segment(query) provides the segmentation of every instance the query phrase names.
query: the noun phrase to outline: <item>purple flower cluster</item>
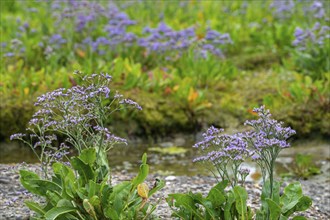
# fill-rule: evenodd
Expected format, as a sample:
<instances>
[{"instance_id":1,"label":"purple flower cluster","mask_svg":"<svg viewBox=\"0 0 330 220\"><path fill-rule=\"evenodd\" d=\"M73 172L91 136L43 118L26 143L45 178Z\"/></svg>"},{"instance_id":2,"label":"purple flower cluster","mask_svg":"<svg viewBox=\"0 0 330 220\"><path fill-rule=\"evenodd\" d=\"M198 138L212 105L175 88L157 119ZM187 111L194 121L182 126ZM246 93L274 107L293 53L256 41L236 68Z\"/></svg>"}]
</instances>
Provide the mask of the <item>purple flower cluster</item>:
<instances>
[{"instance_id":1,"label":"purple flower cluster","mask_svg":"<svg viewBox=\"0 0 330 220\"><path fill-rule=\"evenodd\" d=\"M207 151L207 148L211 150L205 155L195 158L194 162L204 161L208 161L215 165L222 163L228 160L237 161L243 162L244 158L249 155L249 151L247 147L247 143L244 140L242 135L238 134L230 135L220 134L219 130L220 131L222 130L211 127L204 135L204 140L194 145L195 148L199 148L203 151ZM213 131L218 132L219 133L213 133ZM209 131L212 131L210 134Z\"/></svg>"},{"instance_id":2,"label":"purple flower cluster","mask_svg":"<svg viewBox=\"0 0 330 220\"><path fill-rule=\"evenodd\" d=\"M119 101L119 104L125 105L129 105L134 107L139 110L142 110L142 108L139 104L132 100L128 99L123 99Z\"/></svg>"},{"instance_id":3,"label":"purple flower cluster","mask_svg":"<svg viewBox=\"0 0 330 220\"><path fill-rule=\"evenodd\" d=\"M146 48L148 53L155 52L161 53L171 51L179 51L184 50L190 47L195 40L195 33L193 28L189 28L177 31L174 30L168 26L164 22L160 22L157 28L144 27L143 34L148 34L148 36L138 39L138 44L143 47Z\"/></svg>"},{"instance_id":4,"label":"purple flower cluster","mask_svg":"<svg viewBox=\"0 0 330 220\"><path fill-rule=\"evenodd\" d=\"M297 132L289 127L283 127L283 123L272 119L269 110L265 109L265 106L261 106L260 108L255 108L253 111L257 113L260 119L247 121L246 120L245 125L251 126L254 130L246 133L245 138L251 150L252 154L252 159L258 163L262 171L263 175L263 182L268 175L272 183L275 163L277 157L282 149L290 147L290 144L286 141Z\"/></svg>"},{"instance_id":5,"label":"purple flower cluster","mask_svg":"<svg viewBox=\"0 0 330 220\"><path fill-rule=\"evenodd\" d=\"M51 1L51 15L54 19L54 31L48 36L43 37L41 41L37 43L43 52L44 57L48 59L55 54L61 54L62 51L70 46L72 50L95 53L99 55L103 55L110 52L127 51L126 48L133 46L140 47L148 54L153 53L162 54L166 53L167 59L174 60L182 55L182 53L190 48L194 48L199 57L207 58L209 53L221 57L223 56L220 46L227 44L232 43L229 35L220 33L215 30L208 28L203 38L197 36L193 27L180 30L174 30L163 22L160 22L156 28L145 27L141 33L134 33L129 31L129 27L138 25L135 20L130 19L128 15L119 9L115 3L111 1L106 4L101 2L89 1L66 0L62 1ZM12 44L11 48L6 49L7 53L3 54L7 57L25 54L25 48L23 44ZM20 33L30 30L30 26L27 22L19 26ZM23 42L23 41L18 35L17 40Z\"/></svg>"},{"instance_id":6,"label":"purple flower cluster","mask_svg":"<svg viewBox=\"0 0 330 220\"><path fill-rule=\"evenodd\" d=\"M209 163L216 168L218 173L222 179L227 179L231 180L232 187L238 183L239 175L243 178L240 179L244 182L247 175L240 174L239 169L242 163L250 154L247 143L244 139L244 136L240 133L235 134L231 135L222 134L223 129L218 129L212 126L202 135L204 139L200 142L195 144L194 147L200 149L204 154L198 157L193 160L195 162L200 162Z\"/></svg>"},{"instance_id":7,"label":"purple flower cluster","mask_svg":"<svg viewBox=\"0 0 330 220\"><path fill-rule=\"evenodd\" d=\"M54 7L53 16L56 20L56 24L60 30L66 31L67 27L62 25L72 22L75 29L81 36L82 41L76 43L75 47L78 48L87 49L86 45L91 47L94 52L100 55L104 54L106 50L115 50L119 44L120 45L128 46L133 44L137 38L135 34L127 31L128 27L136 24L136 21L130 19L127 14L119 10L119 9L113 2L109 2L107 6L104 5L97 2L87 1L83 1L69 0L71 1L53 2L53 9ZM108 22L103 26L105 20ZM100 24L103 25L100 30Z\"/></svg>"},{"instance_id":8,"label":"purple flower cluster","mask_svg":"<svg viewBox=\"0 0 330 220\"><path fill-rule=\"evenodd\" d=\"M93 127L93 128L101 134L103 134L105 137L105 142L110 145L110 147L114 144L120 143L123 144L127 145L127 140L123 138L118 137L113 134L106 128L102 127L98 125Z\"/></svg>"},{"instance_id":9,"label":"purple flower cluster","mask_svg":"<svg viewBox=\"0 0 330 220\"><path fill-rule=\"evenodd\" d=\"M259 117L259 119L255 120L249 120L244 123L246 125L250 126L254 128L254 132L248 132L246 136L250 138L258 138L262 137L266 138L270 140L273 138L277 139L280 141L284 141L296 133L294 130L289 127L282 127L283 123L284 122L278 122L277 120L271 119L271 115L269 110L265 109L265 106L261 106L260 108L255 108L253 111L257 113ZM267 141L264 142L266 143L274 143L278 141L272 140L271 142ZM286 144L281 144L281 146L286 146Z\"/></svg>"},{"instance_id":10,"label":"purple flower cluster","mask_svg":"<svg viewBox=\"0 0 330 220\"><path fill-rule=\"evenodd\" d=\"M138 40L138 44L146 49L148 53L156 52L155 53L175 52L176 56L180 56L183 52L194 46L197 46L195 50L205 58L208 53L218 56L224 56L218 46L222 45L232 43L229 34L222 34L216 31L209 28L206 32L204 39L199 39L196 35L194 28L192 27L177 31L174 30L163 22L160 22L156 28L145 27L143 33L149 35Z\"/></svg>"},{"instance_id":11,"label":"purple flower cluster","mask_svg":"<svg viewBox=\"0 0 330 220\"><path fill-rule=\"evenodd\" d=\"M241 169L241 165L244 160L250 157L260 165L263 172L272 175L275 160L281 150L290 146L291 145L286 140L296 133L289 127L283 127L283 123L272 119L269 110L265 109L265 105L255 109L253 111L257 113L260 119L246 121L245 124L250 126L255 130L243 133L238 133L231 135L222 134L223 130L211 126L203 135L203 140L195 144L194 147L200 149L204 154L194 159L194 162L208 162L216 168L222 178L232 179L228 174L230 171L234 174L232 180L235 184L240 176L244 183L248 170Z\"/></svg>"},{"instance_id":12,"label":"purple flower cluster","mask_svg":"<svg viewBox=\"0 0 330 220\"><path fill-rule=\"evenodd\" d=\"M16 38L11 40L9 45L5 44L7 43L2 43L2 51L4 51L5 52L3 56L7 57L22 56L23 56L26 50L24 44L23 46L23 42L19 39L21 38Z\"/></svg>"},{"instance_id":13,"label":"purple flower cluster","mask_svg":"<svg viewBox=\"0 0 330 220\"><path fill-rule=\"evenodd\" d=\"M204 39L200 47L200 51L199 51L202 56L206 58L208 52L217 56L222 57L224 56L222 52L219 48L219 46L227 44L231 44L233 43L228 33L222 34L217 31L208 28Z\"/></svg>"},{"instance_id":14,"label":"purple flower cluster","mask_svg":"<svg viewBox=\"0 0 330 220\"><path fill-rule=\"evenodd\" d=\"M113 145L118 143L127 144L126 140L116 136L109 131L104 125L112 112L123 109L124 106L131 107L141 110L142 108L135 102L129 99L124 99L123 96L117 93L113 96L109 87L112 77L106 73L96 74L92 74L88 76L84 76L78 71L76 72L82 79L84 84L75 86L69 89L65 89L61 88L40 96L35 104L40 109L35 113L30 121L27 130L29 130L31 142L24 140L25 134L15 134L11 136L11 140L18 139L28 144L37 155L44 168L51 163L67 155L67 145L63 143L57 148L55 144L57 140L55 133L61 133L66 139L66 143L76 148L80 154L82 149L96 146L105 152L112 148ZM42 148L42 156L38 155L34 149L38 147Z\"/></svg>"},{"instance_id":15,"label":"purple flower cluster","mask_svg":"<svg viewBox=\"0 0 330 220\"><path fill-rule=\"evenodd\" d=\"M330 26L324 25L322 25L318 22L316 22L312 29L307 29L303 30L302 28L297 27L294 33L295 39L292 44L300 50L306 50L312 48L322 48L324 44L328 44L330 37Z\"/></svg>"},{"instance_id":16,"label":"purple flower cluster","mask_svg":"<svg viewBox=\"0 0 330 220\"><path fill-rule=\"evenodd\" d=\"M293 13L294 13L295 6L295 2L292 0L273 0L273 1L270 5L270 9L274 10L273 11L273 15L277 17L284 18Z\"/></svg>"},{"instance_id":17,"label":"purple flower cluster","mask_svg":"<svg viewBox=\"0 0 330 220\"><path fill-rule=\"evenodd\" d=\"M320 1L316 1L318 0L314 1L313 2L309 9L314 15L314 17L319 19L321 18L325 18L326 14L326 13L323 3Z\"/></svg>"}]
</instances>

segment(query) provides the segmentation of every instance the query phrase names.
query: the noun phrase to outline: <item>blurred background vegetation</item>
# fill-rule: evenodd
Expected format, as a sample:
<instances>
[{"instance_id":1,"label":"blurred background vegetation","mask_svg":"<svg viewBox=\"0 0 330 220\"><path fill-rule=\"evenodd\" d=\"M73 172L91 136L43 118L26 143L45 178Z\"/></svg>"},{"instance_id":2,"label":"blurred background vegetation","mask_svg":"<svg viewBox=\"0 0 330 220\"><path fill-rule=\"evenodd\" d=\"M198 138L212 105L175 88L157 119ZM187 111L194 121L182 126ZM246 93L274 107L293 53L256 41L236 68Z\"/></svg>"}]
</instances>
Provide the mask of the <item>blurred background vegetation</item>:
<instances>
[{"instance_id":1,"label":"blurred background vegetation","mask_svg":"<svg viewBox=\"0 0 330 220\"><path fill-rule=\"evenodd\" d=\"M149 1L145 0L133 1L29 1L1 0L1 14L0 125L0 140L8 140L11 134L23 131L34 110L34 103L37 96L60 87L68 88L79 83L79 79L75 78L72 74L74 70L80 70L88 74L100 72L107 72L114 77L112 87L113 91L117 90L139 103L143 107L143 111L136 114L126 112L109 119L109 126L116 129L116 134L125 136L162 137L177 133L194 133L211 124L228 129L239 129L245 120L254 117L252 109L263 104L272 111L275 118L283 121L297 130L298 137L329 137L330 132L329 91L330 70L329 57L330 36L329 17L329 1L261 1L199 1L195 0L183 1Z\"/></svg>"}]
</instances>

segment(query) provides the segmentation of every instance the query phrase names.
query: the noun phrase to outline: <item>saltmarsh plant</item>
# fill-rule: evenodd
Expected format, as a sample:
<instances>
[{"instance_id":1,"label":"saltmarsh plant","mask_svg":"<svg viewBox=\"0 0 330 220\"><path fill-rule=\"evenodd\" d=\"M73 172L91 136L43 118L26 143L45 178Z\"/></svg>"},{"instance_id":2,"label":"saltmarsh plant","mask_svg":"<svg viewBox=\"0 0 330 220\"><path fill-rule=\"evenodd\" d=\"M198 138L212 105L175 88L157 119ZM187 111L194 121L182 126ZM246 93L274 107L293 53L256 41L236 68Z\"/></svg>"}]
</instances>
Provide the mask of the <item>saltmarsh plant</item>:
<instances>
[{"instance_id":1,"label":"saltmarsh plant","mask_svg":"<svg viewBox=\"0 0 330 220\"><path fill-rule=\"evenodd\" d=\"M105 126L105 122L112 113L131 107L142 110L141 106L132 100L123 98L118 92L112 92L109 87L111 76L103 73L83 76L81 72L77 71L75 73L82 77L82 85L76 85L69 89L59 89L39 96L35 105L41 108L33 116L29 123L28 134L13 134L10 139L18 139L29 145L41 163L43 178L36 173L25 170L20 170L20 179L23 186L32 193L45 198L45 204L39 204L31 201L25 203L29 208L37 213L37 219L124 219L148 218L155 208L155 205L151 206L147 203L149 197L165 184L159 180L150 191L145 181L149 171L149 167L147 163L147 156L143 155L139 173L133 180L123 182L113 186L111 182L111 175L107 157L108 151L116 144L127 144L127 141L112 134ZM73 157L67 162L61 162L62 157L68 157L68 150L71 146L77 151L78 156ZM57 135L61 136L62 143L58 143ZM53 167L51 172L48 168Z\"/></svg>"},{"instance_id":2,"label":"saltmarsh plant","mask_svg":"<svg viewBox=\"0 0 330 220\"><path fill-rule=\"evenodd\" d=\"M167 201L173 212L172 216L188 219L253 219L268 220L289 219L296 211L303 211L309 208L312 202L309 197L303 195L301 186L299 182L292 183L285 187L281 196L280 193L280 182L275 181L274 177L275 161L281 150L290 146L287 140L296 132L289 127L283 127L283 123L275 120L271 118L271 114L263 106L254 110L258 115L260 119L248 121L244 124L251 126L254 130L243 133L239 133L230 135L220 133L224 131L211 126L203 136L203 140L194 146L204 153L202 156L197 157L194 161L204 163L208 169L210 169L219 183L212 188L205 198L200 193L194 194L190 192L187 194L170 194ZM261 200L261 208L254 213L247 204L248 195L244 187L245 180L249 173L249 170L243 168L242 163L249 157L256 161L262 171L263 185ZM293 219L306 219L305 217L299 216L294 216ZM227 185L230 185L230 190L225 190Z\"/></svg>"}]
</instances>

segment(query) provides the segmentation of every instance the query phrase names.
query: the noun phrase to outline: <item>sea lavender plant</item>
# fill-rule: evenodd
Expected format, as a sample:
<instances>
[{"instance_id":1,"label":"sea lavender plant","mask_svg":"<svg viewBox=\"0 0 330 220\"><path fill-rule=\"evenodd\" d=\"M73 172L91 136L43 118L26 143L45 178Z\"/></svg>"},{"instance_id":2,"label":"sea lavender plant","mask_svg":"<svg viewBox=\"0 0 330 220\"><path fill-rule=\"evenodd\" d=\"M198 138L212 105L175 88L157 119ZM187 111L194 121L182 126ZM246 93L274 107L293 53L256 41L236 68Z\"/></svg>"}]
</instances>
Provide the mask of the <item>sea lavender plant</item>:
<instances>
[{"instance_id":1,"label":"sea lavender plant","mask_svg":"<svg viewBox=\"0 0 330 220\"><path fill-rule=\"evenodd\" d=\"M293 46L297 47L299 51L300 50L309 50L313 47L319 48L320 47L324 46L328 41L330 37L330 27L326 25L322 25L318 22L316 22L313 27L312 29L306 29L304 30L298 27L296 29L294 33L295 39L293 42Z\"/></svg>"},{"instance_id":2,"label":"sea lavender plant","mask_svg":"<svg viewBox=\"0 0 330 220\"><path fill-rule=\"evenodd\" d=\"M237 185L240 179L243 185L246 177L250 172L246 169L242 169L241 165L244 160L251 154L247 147L247 143L245 142L241 133L230 135L222 134L223 129L218 129L212 126L203 134L204 139L200 142L195 144L194 147L199 149L205 154L194 159L194 162L200 162L205 163L206 167L209 168L217 179L217 175L209 167L210 163L215 169L221 179L221 181L228 180L233 187Z\"/></svg>"},{"instance_id":3,"label":"sea lavender plant","mask_svg":"<svg viewBox=\"0 0 330 220\"><path fill-rule=\"evenodd\" d=\"M296 133L294 130L289 127L283 127L283 122L279 122L271 118L270 110L265 109L265 106L261 106L260 108L255 108L253 111L257 113L260 119L254 120L249 120L245 122L245 125L251 126L254 130L246 133L245 135L245 139L251 149L253 154L252 157L257 163L260 167L262 171L263 177L263 183L265 183L268 178L270 181L270 198L273 198L273 188L274 176L275 162L281 150L282 150L291 146L287 141L290 137Z\"/></svg>"},{"instance_id":4,"label":"sea lavender plant","mask_svg":"<svg viewBox=\"0 0 330 220\"><path fill-rule=\"evenodd\" d=\"M207 197L205 198L198 194L170 194L167 201L173 212L172 216L192 216L198 219L208 219L209 213L215 216L211 219L246 219L269 220L287 219L296 212L308 209L312 205L312 200L308 197L303 195L300 183L298 182L292 183L285 187L281 196L280 193L280 183L274 180L274 175L275 161L281 150L290 146L287 140L296 132L289 127L283 127L283 123L272 119L269 110L265 110L265 106L253 109L259 115L259 119L246 121L245 125L253 127L253 131L231 135L224 135L220 133L224 130L211 127L203 134L204 140L193 146L207 153L196 158L194 162L202 162L215 167L222 179L216 186L211 189ZM261 209L257 210L255 216L247 205L247 191L242 187L236 185L238 181L239 177L244 181L249 172L248 170L240 168L241 164L246 158L251 156L255 160L262 170L263 180L263 186L261 198ZM229 180L232 186L232 190L225 192L224 190L227 186ZM300 215L297 219L306 219ZM195 205L184 205L189 202ZM217 204L213 198L217 198ZM230 170L233 175L229 175ZM203 207L198 209L195 207Z\"/></svg>"},{"instance_id":5,"label":"sea lavender plant","mask_svg":"<svg viewBox=\"0 0 330 220\"><path fill-rule=\"evenodd\" d=\"M88 220L103 219L146 219L155 209L155 205L148 203L149 197L164 186L164 182L160 180L155 183L153 188L149 189L148 185L144 182L149 172L149 167L146 154L143 155L139 171L136 177L130 181L125 181L113 186L111 182L111 176L106 153L117 143L126 143L126 140L115 136L105 126L106 119L114 112L127 107L142 109L137 103L129 99L124 99L122 95L112 92L108 86L112 77L105 73L83 76L81 72L77 71L75 73L81 76L83 83L68 89L58 89L40 96L35 105L40 108L29 122L30 142L24 139L25 134L13 134L10 139L19 139L30 146L41 162L44 178L40 178L38 174L27 170L20 170L20 180L23 187L33 194L43 198L45 204L40 204L33 201L25 201L26 205L36 213L35 219L84 219ZM74 147L78 152L78 156L71 157L67 163L59 162L59 159L66 155L67 144ZM53 142L57 140L55 133L67 139L57 148ZM49 178L47 168L51 165L53 174ZM40 157L35 148L41 148Z\"/></svg>"},{"instance_id":6,"label":"sea lavender plant","mask_svg":"<svg viewBox=\"0 0 330 220\"><path fill-rule=\"evenodd\" d=\"M23 138L27 135L21 134L13 134L10 139L18 139L29 145L40 161L42 165L44 175L47 177L47 167L55 160L59 159L67 154L67 145L74 147L80 155L83 149L90 148L95 148L97 153L98 158L97 162L100 167L105 167L108 173L110 168L109 168L106 154L116 143L127 144L125 139L118 137L113 134L105 127L105 123L112 113L128 107L132 107L141 110L142 108L135 102L126 98L125 100L121 94L111 92L110 88L108 87L112 77L105 73L91 75L83 77L81 72L77 71L75 73L82 77L83 85L78 85L68 89L61 88L40 96L35 104L39 109L33 116L29 123L29 127L27 128L29 140ZM65 142L56 147L55 143L58 134L65 138ZM40 156L36 150L38 148L42 149L41 150Z\"/></svg>"},{"instance_id":7,"label":"sea lavender plant","mask_svg":"<svg viewBox=\"0 0 330 220\"><path fill-rule=\"evenodd\" d=\"M305 72L310 75L314 78L320 78L324 72L330 71L330 65L328 57L328 53L330 46L330 28L327 24L323 24L317 21L311 29L304 29L297 27L294 33L295 39L292 44L296 49L294 55L296 63L300 70Z\"/></svg>"}]
</instances>

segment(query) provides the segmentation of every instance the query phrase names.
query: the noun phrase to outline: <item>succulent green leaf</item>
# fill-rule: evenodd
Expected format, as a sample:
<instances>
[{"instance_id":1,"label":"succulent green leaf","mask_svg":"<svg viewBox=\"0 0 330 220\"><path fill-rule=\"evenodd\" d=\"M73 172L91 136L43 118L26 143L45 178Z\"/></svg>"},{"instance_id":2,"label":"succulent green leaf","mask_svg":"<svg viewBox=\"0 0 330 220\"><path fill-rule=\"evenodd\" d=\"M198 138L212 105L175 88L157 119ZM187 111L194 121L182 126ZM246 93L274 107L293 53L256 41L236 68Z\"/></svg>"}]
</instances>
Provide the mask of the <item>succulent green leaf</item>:
<instances>
[{"instance_id":1,"label":"succulent green leaf","mask_svg":"<svg viewBox=\"0 0 330 220\"><path fill-rule=\"evenodd\" d=\"M47 191L46 193L46 197L49 202L54 206L58 205L57 204L61 199L61 195L59 193L50 191Z\"/></svg>"},{"instance_id":2,"label":"succulent green leaf","mask_svg":"<svg viewBox=\"0 0 330 220\"><path fill-rule=\"evenodd\" d=\"M169 198L175 200L174 205L177 207L183 206L185 208L193 214L196 218L201 220L205 218L203 216L200 212L195 205L195 202L191 195L183 194L171 194L170 193Z\"/></svg>"},{"instance_id":3,"label":"succulent green leaf","mask_svg":"<svg viewBox=\"0 0 330 220\"><path fill-rule=\"evenodd\" d=\"M71 162L71 164L75 170L77 170L80 176L80 178L82 181L82 185L84 185L90 180L94 180L94 173L90 165L86 163L83 162L80 158L74 157L70 160Z\"/></svg>"},{"instance_id":4,"label":"succulent green leaf","mask_svg":"<svg viewBox=\"0 0 330 220\"><path fill-rule=\"evenodd\" d=\"M142 157L142 164L147 164L147 153L144 153Z\"/></svg>"},{"instance_id":5,"label":"succulent green leaf","mask_svg":"<svg viewBox=\"0 0 330 220\"><path fill-rule=\"evenodd\" d=\"M82 150L79 156L77 157L85 163L90 165L91 166L93 165L96 160L96 153L95 148L89 148Z\"/></svg>"},{"instance_id":6,"label":"succulent green leaf","mask_svg":"<svg viewBox=\"0 0 330 220\"><path fill-rule=\"evenodd\" d=\"M239 214L243 220L244 219L247 217L247 204L246 204L248 196L246 191L243 187L239 186L235 186L233 189L234 194L236 203L236 209Z\"/></svg>"},{"instance_id":7,"label":"succulent green leaf","mask_svg":"<svg viewBox=\"0 0 330 220\"><path fill-rule=\"evenodd\" d=\"M69 207L74 207L74 203L73 205L70 200L66 199L63 199L59 200L56 206L59 207L66 207L64 206Z\"/></svg>"},{"instance_id":8,"label":"succulent green leaf","mask_svg":"<svg viewBox=\"0 0 330 220\"><path fill-rule=\"evenodd\" d=\"M37 179L38 176L32 172L21 170L20 173L21 176L20 179L23 186L32 193L42 196L46 196L46 192L48 191L52 191L61 192L62 188L57 184L51 181L45 180Z\"/></svg>"},{"instance_id":9,"label":"succulent green leaf","mask_svg":"<svg viewBox=\"0 0 330 220\"><path fill-rule=\"evenodd\" d=\"M233 192L229 191L227 197L228 195L227 200L227 201L224 208L224 219L228 220L232 220L232 218L233 220L231 211L233 204L234 206L235 201L235 197Z\"/></svg>"},{"instance_id":10,"label":"succulent green leaf","mask_svg":"<svg viewBox=\"0 0 330 220\"><path fill-rule=\"evenodd\" d=\"M224 192L224 188L227 186L222 182L219 183L211 189L206 198L208 200L211 202L214 208L220 207L226 200L225 194Z\"/></svg>"},{"instance_id":11,"label":"succulent green leaf","mask_svg":"<svg viewBox=\"0 0 330 220\"><path fill-rule=\"evenodd\" d=\"M108 185L105 185L102 190L101 197L101 201L102 207L106 207L108 204L108 200L110 196L113 191L113 188Z\"/></svg>"},{"instance_id":12,"label":"succulent green leaf","mask_svg":"<svg viewBox=\"0 0 330 220\"><path fill-rule=\"evenodd\" d=\"M150 165L146 164L147 160L147 155L148 154L144 153L142 159L142 164L140 166L139 172L137 176L132 180L132 190L136 188L140 183L144 182L144 181L147 177L149 173L149 166Z\"/></svg>"},{"instance_id":13,"label":"succulent green leaf","mask_svg":"<svg viewBox=\"0 0 330 220\"><path fill-rule=\"evenodd\" d=\"M303 195L301 185L299 182L293 182L295 183L291 183L286 187L284 189L284 193L281 197L280 199L282 206L282 213L286 213L287 212L297 205L300 199Z\"/></svg>"},{"instance_id":14,"label":"succulent green leaf","mask_svg":"<svg viewBox=\"0 0 330 220\"><path fill-rule=\"evenodd\" d=\"M272 200L270 199L266 199L266 201L267 201L270 213L270 220L278 220L280 218L281 212L281 207L276 203Z\"/></svg>"},{"instance_id":15,"label":"succulent green leaf","mask_svg":"<svg viewBox=\"0 0 330 220\"><path fill-rule=\"evenodd\" d=\"M40 178L36 173L29 171L25 170L21 170L19 171L20 175L20 181L21 183L24 187L26 189L30 192L34 194L40 195L38 193L38 192L37 188L36 190L37 185L31 183L31 180L39 180Z\"/></svg>"},{"instance_id":16,"label":"succulent green leaf","mask_svg":"<svg viewBox=\"0 0 330 220\"><path fill-rule=\"evenodd\" d=\"M54 220L60 216L65 214L67 213L71 213L72 211L72 213L76 211L76 209L72 207L55 207L53 208L46 213L45 216L46 220Z\"/></svg>"},{"instance_id":17,"label":"succulent green leaf","mask_svg":"<svg viewBox=\"0 0 330 220\"><path fill-rule=\"evenodd\" d=\"M42 208L44 207L41 206L37 203L30 201L26 201L23 203L25 203L27 207L37 213L38 214L43 215L47 212Z\"/></svg>"}]
</instances>

